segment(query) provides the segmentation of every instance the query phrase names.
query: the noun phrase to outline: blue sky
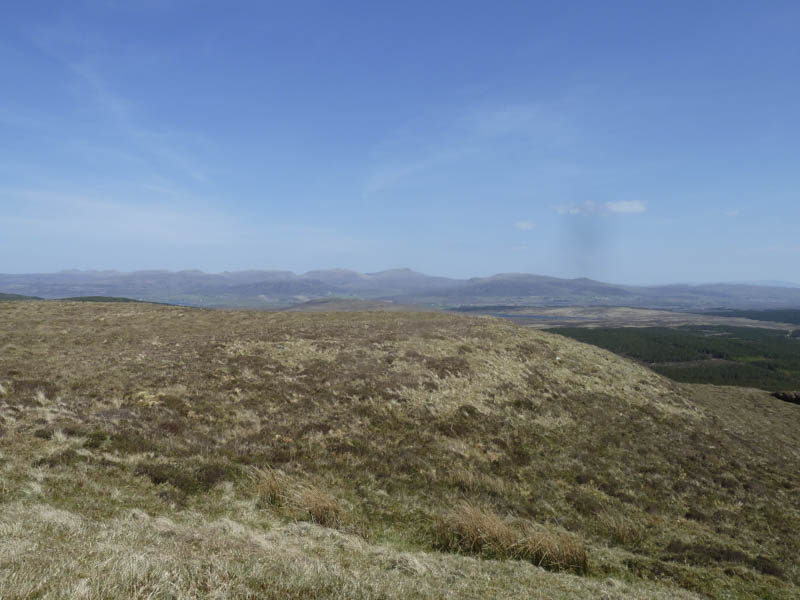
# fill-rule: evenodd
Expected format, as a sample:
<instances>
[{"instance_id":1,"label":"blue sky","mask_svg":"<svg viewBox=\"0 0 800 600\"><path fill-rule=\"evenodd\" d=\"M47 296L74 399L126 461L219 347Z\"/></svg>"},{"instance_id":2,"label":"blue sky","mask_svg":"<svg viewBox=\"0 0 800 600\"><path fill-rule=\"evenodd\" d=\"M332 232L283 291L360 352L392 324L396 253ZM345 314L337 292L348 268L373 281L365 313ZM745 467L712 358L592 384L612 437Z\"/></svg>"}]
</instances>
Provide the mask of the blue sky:
<instances>
[{"instance_id":1,"label":"blue sky","mask_svg":"<svg viewBox=\"0 0 800 600\"><path fill-rule=\"evenodd\" d=\"M352 268L364 272L404 266L432 274L464 277L513 271L631 283L768 280L800 281L800 37L800 2L700 2L212 2L175 0L26 2L6 0L0 22L0 273L47 272L68 269L198 268L203 270Z\"/></svg>"}]
</instances>

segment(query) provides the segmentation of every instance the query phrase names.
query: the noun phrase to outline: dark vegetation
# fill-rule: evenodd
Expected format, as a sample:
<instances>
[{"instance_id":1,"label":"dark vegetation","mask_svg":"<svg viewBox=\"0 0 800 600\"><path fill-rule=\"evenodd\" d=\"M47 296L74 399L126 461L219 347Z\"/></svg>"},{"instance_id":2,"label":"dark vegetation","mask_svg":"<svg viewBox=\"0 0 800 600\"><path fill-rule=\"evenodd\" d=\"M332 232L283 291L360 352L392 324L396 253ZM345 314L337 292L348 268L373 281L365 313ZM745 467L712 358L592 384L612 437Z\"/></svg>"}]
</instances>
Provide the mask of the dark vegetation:
<instances>
[{"instance_id":1,"label":"dark vegetation","mask_svg":"<svg viewBox=\"0 0 800 600\"><path fill-rule=\"evenodd\" d=\"M17 294L0 293L0 301L10 301L33 300L42 300L42 298L34 296L29 296Z\"/></svg>"},{"instance_id":2,"label":"dark vegetation","mask_svg":"<svg viewBox=\"0 0 800 600\"><path fill-rule=\"evenodd\" d=\"M800 404L800 391L782 391L773 393L773 397L777 398L784 401L789 402L796 404Z\"/></svg>"},{"instance_id":3,"label":"dark vegetation","mask_svg":"<svg viewBox=\"0 0 800 600\"><path fill-rule=\"evenodd\" d=\"M122 303L140 303L163 304L165 303L152 302L124 297L93 295L81 296L59 298L54 301L87 302ZM29 296L17 294L0 293L0 301L19 301L44 300L44 298L35 296Z\"/></svg>"},{"instance_id":4,"label":"dark vegetation","mask_svg":"<svg viewBox=\"0 0 800 600\"><path fill-rule=\"evenodd\" d=\"M781 330L719 326L693 326L676 328L558 328L551 331L610 350L618 354L644 362L656 371L677 381L753 387L774 391L800 388L800 339Z\"/></svg>"},{"instance_id":5,"label":"dark vegetation","mask_svg":"<svg viewBox=\"0 0 800 600\"><path fill-rule=\"evenodd\" d=\"M800 325L800 309L779 309L757 310L731 310L706 311L701 314L707 314L720 316L745 318L760 321L767 321Z\"/></svg>"},{"instance_id":6,"label":"dark vegetation","mask_svg":"<svg viewBox=\"0 0 800 600\"><path fill-rule=\"evenodd\" d=\"M455 307L446 309L453 312L462 312L466 313L475 312L485 312L502 311L515 310L521 307L518 305L496 304L492 305L462 305Z\"/></svg>"},{"instance_id":7,"label":"dark vegetation","mask_svg":"<svg viewBox=\"0 0 800 600\"><path fill-rule=\"evenodd\" d=\"M143 301L124 297L102 296L78 296L76 297L63 298L59 300L79 302L102 302L125 303L132 303L145 302Z\"/></svg>"}]
</instances>

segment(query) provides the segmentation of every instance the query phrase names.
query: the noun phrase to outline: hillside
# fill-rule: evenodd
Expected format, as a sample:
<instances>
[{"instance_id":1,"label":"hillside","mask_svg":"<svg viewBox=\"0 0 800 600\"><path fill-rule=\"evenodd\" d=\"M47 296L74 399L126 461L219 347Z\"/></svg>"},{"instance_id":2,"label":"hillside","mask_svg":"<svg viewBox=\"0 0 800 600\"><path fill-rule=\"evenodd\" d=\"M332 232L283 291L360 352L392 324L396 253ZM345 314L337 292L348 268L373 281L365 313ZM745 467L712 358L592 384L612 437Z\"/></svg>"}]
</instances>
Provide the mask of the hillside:
<instances>
[{"instance_id":1,"label":"hillside","mask_svg":"<svg viewBox=\"0 0 800 600\"><path fill-rule=\"evenodd\" d=\"M677 384L607 351L505 321L429 312L316 313L220 311L139 304L9 302L0 304L0 597L345 598L796 598L800 592L800 481L800 408L756 390Z\"/></svg>"},{"instance_id":2,"label":"hillside","mask_svg":"<svg viewBox=\"0 0 800 600\"><path fill-rule=\"evenodd\" d=\"M0 301L9 301L32 300L41 300L42 298L17 294L0 293Z\"/></svg>"}]
</instances>

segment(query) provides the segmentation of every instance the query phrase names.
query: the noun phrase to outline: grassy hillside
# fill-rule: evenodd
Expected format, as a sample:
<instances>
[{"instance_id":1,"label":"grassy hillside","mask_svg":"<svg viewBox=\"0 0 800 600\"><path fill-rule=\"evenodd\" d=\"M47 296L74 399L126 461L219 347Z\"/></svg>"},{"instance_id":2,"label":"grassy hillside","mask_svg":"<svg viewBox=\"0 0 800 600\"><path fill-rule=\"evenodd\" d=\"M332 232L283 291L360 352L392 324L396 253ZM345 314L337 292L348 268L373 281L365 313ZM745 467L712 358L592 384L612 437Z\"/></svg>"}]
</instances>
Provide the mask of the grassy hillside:
<instances>
[{"instance_id":1,"label":"grassy hillside","mask_svg":"<svg viewBox=\"0 0 800 600\"><path fill-rule=\"evenodd\" d=\"M634 328L628 327L604 328L558 328L553 331L647 363L656 371L677 381L753 387L769 390L800 390L800 341L795 332L747 327L713 326L692 326L675 328L651 327Z\"/></svg>"},{"instance_id":2,"label":"grassy hillside","mask_svg":"<svg viewBox=\"0 0 800 600\"><path fill-rule=\"evenodd\" d=\"M31 296L27 296L18 294L0 293L0 301L9 301L32 300L41 300L42 298Z\"/></svg>"},{"instance_id":3,"label":"grassy hillside","mask_svg":"<svg viewBox=\"0 0 800 600\"><path fill-rule=\"evenodd\" d=\"M349 598L796 598L800 592L800 481L800 408L754 390L680 385L603 350L498 320L433 313L265 313L209 311L148 304L54 303L3 303L0 313L0 598L124 597Z\"/></svg>"}]
</instances>

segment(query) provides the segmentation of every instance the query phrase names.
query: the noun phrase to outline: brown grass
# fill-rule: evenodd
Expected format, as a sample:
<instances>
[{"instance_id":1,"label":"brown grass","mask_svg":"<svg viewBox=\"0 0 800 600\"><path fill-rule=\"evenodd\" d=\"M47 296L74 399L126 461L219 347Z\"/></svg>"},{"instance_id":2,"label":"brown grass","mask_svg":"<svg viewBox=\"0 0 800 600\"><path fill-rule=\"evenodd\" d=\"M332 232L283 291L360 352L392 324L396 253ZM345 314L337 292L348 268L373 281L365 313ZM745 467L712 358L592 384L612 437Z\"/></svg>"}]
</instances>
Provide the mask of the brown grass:
<instances>
[{"instance_id":1,"label":"brown grass","mask_svg":"<svg viewBox=\"0 0 800 600\"><path fill-rule=\"evenodd\" d=\"M276 469L251 467L247 472L260 508L284 508L287 514L299 520L305 520L322 526L365 535L363 531L357 527L352 517L339 500L328 492L315 485L297 480Z\"/></svg>"},{"instance_id":2,"label":"brown grass","mask_svg":"<svg viewBox=\"0 0 800 600\"><path fill-rule=\"evenodd\" d=\"M281 471L270 468L265 468L249 467L248 473L257 501L257 506L264 508L271 506L282 506L290 496L291 482Z\"/></svg>"},{"instance_id":3,"label":"brown grass","mask_svg":"<svg viewBox=\"0 0 800 600\"><path fill-rule=\"evenodd\" d=\"M504 519L489 509L477 507L466 501L437 518L434 533L436 546L442 549L480 555L488 558L525 560L545 569L556 571L568 570L581 574L588 570L588 560L585 546L576 536L539 527L529 522L511 521Z\"/></svg>"}]
</instances>

